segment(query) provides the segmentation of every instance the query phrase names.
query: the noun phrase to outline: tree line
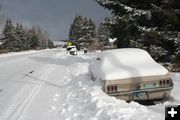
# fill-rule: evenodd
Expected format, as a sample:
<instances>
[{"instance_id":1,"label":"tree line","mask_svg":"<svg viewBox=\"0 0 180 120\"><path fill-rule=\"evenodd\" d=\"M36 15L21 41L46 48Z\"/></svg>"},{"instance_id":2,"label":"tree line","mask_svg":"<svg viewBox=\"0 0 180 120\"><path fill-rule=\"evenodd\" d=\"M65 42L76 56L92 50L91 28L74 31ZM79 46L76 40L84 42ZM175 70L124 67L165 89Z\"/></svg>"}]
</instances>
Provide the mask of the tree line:
<instances>
[{"instance_id":1,"label":"tree line","mask_svg":"<svg viewBox=\"0 0 180 120\"><path fill-rule=\"evenodd\" d=\"M26 28L20 23L16 23L16 25L13 25L12 20L8 18L5 23L5 25L2 31L2 33L0 39L0 49L1 51L10 52L15 52L27 50L38 49L52 48L54 47L53 42L49 39L48 34L47 32L42 30L39 26L33 26L30 28Z\"/></svg>"},{"instance_id":2,"label":"tree line","mask_svg":"<svg viewBox=\"0 0 180 120\"><path fill-rule=\"evenodd\" d=\"M84 18L80 15L76 16L71 26L69 35L69 39L73 41L83 43L81 41L88 42L87 47L93 45L104 46L109 45L109 38L113 39L117 39L116 44L117 48L140 48L145 50L149 52L153 58L157 61L165 63L167 62L172 63L176 63L174 62L180 63L180 4L180 0L96 0L99 5L113 12L111 18L105 18L100 24L96 31L96 26L94 22L90 19Z\"/></svg>"},{"instance_id":3,"label":"tree line","mask_svg":"<svg viewBox=\"0 0 180 120\"><path fill-rule=\"evenodd\" d=\"M105 19L100 25L98 28L98 30L96 30L96 25L92 19L90 18L84 17L80 15L76 15L72 24L69 31L69 41L71 41L74 45L79 46L87 47L88 49L92 50L100 48L100 47L105 45L109 45L110 31L110 20L109 18L105 18Z\"/></svg>"}]
</instances>

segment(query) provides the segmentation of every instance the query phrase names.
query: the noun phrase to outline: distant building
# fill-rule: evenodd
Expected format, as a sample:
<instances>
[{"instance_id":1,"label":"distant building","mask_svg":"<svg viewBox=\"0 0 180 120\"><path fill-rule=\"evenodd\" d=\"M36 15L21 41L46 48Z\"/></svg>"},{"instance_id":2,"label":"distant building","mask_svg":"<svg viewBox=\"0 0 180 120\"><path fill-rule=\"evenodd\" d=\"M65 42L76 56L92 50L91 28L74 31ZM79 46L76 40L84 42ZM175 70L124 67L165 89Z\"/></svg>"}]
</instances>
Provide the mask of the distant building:
<instances>
[{"instance_id":1,"label":"distant building","mask_svg":"<svg viewBox=\"0 0 180 120\"><path fill-rule=\"evenodd\" d=\"M65 41L61 40L54 40L53 43L55 47L61 47L65 45L67 43Z\"/></svg>"}]
</instances>

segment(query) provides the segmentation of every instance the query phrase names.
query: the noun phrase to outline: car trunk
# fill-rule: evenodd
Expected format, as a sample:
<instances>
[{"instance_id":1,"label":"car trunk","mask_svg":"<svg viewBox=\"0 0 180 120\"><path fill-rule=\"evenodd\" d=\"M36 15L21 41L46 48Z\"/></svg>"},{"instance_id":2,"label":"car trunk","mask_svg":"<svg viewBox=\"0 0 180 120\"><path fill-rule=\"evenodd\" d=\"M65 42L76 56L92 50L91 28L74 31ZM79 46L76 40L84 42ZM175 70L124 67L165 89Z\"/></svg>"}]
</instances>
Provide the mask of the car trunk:
<instances>
[{"instance_id":1,"label":"car trunk","mask_svg":"<svg viewBox=\"0 0 180 120\"><path fill-rule=\"evenodd\" d=\"M143 77L131 78L127 79L113 80L103 80L102 82L103 86L103 90L108 94L112 96L117 96L117 97L122 95L126 95L127 93L127 97L131 97L129 95L131 92L132 94L140 92L145 93L143 92L148 92L149 96L150 95L152 90L157 90L158 92L165 91L166 91L166 89L173 86L173 82L172 82L170 74L166 74L168 75L161 76L157 76ZM157 98L158 94L154 96L154 94L153 94L152 98ZM167 92L166 92L163 93L169 95L171 94Z\"/></svg>"},{"instance_id":2,"label":"car trunk","mask_svg":"<svg viewBox=\"0 0 180 120\"><path fill-rule=\"evenodd\" d=\"M127 79L113 80L109 80L105 81L105 86L107 86L117 85L117 92L120 91L132 91L137 90L148 89L160 87L165 87L170 85L171 77L168 75L164 76L159 76L147 77L143 77L131 78ZM108 93L108 87L107 87L105 91ZM109 91L111 93L116 91Z\"/></svg>"}]
</instances>

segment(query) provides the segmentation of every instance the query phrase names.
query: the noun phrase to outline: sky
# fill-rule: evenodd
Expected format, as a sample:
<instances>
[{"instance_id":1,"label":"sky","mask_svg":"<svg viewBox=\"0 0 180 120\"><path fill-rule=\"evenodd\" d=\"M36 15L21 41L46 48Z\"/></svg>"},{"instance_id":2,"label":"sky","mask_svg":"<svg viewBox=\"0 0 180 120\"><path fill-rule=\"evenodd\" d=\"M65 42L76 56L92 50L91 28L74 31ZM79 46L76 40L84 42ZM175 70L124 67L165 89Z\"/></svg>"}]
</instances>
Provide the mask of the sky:
<instances>
[{"instance_id":1,"label":"sky","mask_svg":"<svg viewBox=\"0 0 180 120\"><path fill-rule=\"evenodd\" d=\"M102 22L104 18L110 16L110 11L109 11L105 9L95 2L95 0L0 0L0 4L2 5L1 14L3 14L7 17L11 18L13 21L17 22L21 22L25 25L27 26L38 25L44 30L48 31L50 38L54 40L59 40L68 39L68 35L70 26L72 24L73 20L76 15L82 15L82 16L91 18L96 24L97 25L101 22Z\"/></svg>"}]
</instances>

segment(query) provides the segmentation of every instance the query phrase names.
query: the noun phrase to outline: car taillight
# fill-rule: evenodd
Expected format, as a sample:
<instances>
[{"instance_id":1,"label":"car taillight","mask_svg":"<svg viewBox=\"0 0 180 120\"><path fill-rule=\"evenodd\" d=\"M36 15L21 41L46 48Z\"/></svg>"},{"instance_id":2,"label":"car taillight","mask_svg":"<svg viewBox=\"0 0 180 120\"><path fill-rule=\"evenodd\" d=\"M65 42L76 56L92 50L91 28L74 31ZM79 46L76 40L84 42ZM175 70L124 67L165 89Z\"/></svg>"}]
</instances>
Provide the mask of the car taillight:
<instances>
[{"instance_id":1,"label":"car taillight","mask_svg":"<svg viewBox=\"0 0 180 120\"><path fill-rule=\"evenodd\" d=\"M163 80L159 81L159 86L163 86L170 85L170 80Z\"/></svg>"},{"instance_id":2,"label":"car taillight","mask_svg":"<svg viewBox=\"0 0 180 120\"><path fill-rule=\"evenodd\" d=\"M117 91L117 86L115 86L115 91Z\"/></svg>"},{"instance_id":3,"label":"car taillight","mask_svg":"<svg viewBox=\"0 0 180 120\"><path fill-rule=\"evenodd\" d=\"M165 79L164 81L163 79L163 85L167 84L166 83Z\"/></svg>"},{"instance_id":4,"label":"car taillight","mask_svg":"<svg viewBox=\"0 0 180 120\"><path fill-rule=\"evenodd\" d=\"M110 90L110 86L107 87L108 93Z\"/></svg>"},{"instance_id":5,"label":"car taillight","mask_svg":"<svg viewBox=\"0 0 180 120\"><path fill-rule=\"evenodd\" d=\"M114 91L114 86L111 86L111 91Z\"/></svg>"},{"instance_id":6,"label":"car taillight","mask_svg":"<svg viewBox=\"0 0 180 120\"><path fill-rule=\"evenodd\" d=\"M110 85L112 86L107 86L107 91L110 92L117 92L117 86L115 85Z\"/></svg>"}]
</instances>

